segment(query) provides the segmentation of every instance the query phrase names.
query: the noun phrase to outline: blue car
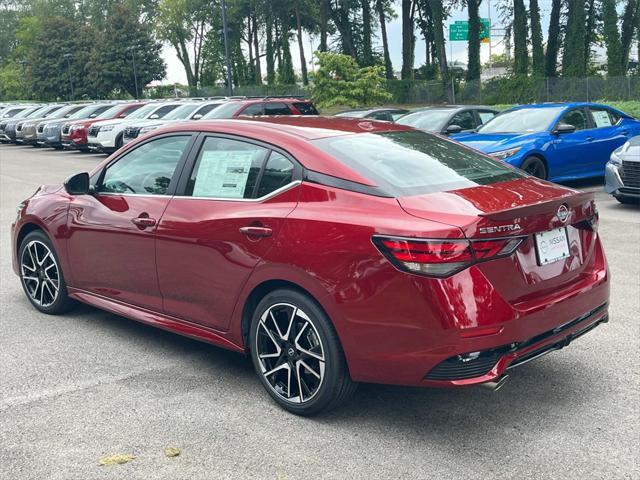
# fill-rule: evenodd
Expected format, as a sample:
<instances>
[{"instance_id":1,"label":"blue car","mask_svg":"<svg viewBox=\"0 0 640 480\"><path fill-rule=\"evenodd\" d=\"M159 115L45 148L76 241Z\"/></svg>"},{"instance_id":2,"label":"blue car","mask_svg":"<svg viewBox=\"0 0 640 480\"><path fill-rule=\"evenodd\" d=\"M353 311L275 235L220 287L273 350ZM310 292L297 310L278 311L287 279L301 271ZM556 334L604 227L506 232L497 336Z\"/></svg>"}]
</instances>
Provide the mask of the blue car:
<instances>
[{"instance_id":1,"label":"blue car","mask_svg":"<svg viewBox=\"0 0 640 480\"><path fill-rule=\"evenodd\" d=\"M455 140L516 166L537 177L554 181L565 181L604 175L605 166L612 152L632 137L640 134L640 121L614 108L598 103L570 103L539 104L518 106L501 113L479 128L476 133L452 135Z\"/></svg>"}]
</instances>

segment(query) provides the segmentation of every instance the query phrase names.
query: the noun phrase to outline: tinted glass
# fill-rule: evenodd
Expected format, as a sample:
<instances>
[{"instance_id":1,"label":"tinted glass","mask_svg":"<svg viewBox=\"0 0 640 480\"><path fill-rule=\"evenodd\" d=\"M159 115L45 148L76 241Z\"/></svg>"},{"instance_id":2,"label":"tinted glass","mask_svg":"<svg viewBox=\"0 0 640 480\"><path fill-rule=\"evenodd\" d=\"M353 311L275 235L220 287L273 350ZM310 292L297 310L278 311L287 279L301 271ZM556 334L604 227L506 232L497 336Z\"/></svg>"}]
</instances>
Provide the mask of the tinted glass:
<instances>
[{"instance_id":1,"label":"tinted glass","mask_svg":"<svg viewBox=\"0 0 640 480\"><path fill-rule=\"evenodd\" d=\"M520 178L524 176L500 161L491 159L459 144L421 131L407 131L343 135L314 140L314 144L365 177L371 180L390 194L396 196L404 196L464 188Z\"/></svg>"},{"instance_id":2,"label":"tinted glass","mask_svg":"<svg viewBox=\"0 0 640 480\"><path fill-rule=\"evenodd\" d=\"M94 109L94 110L89 116L90 119L96 118L101 114L110 109L112 107L109 105L103 105Z\"/></svg>"},{"instance_id":3,"label":"tinted glass","mask_svg":"<svg viewBox=\"0 0 640 480\"><path fill-rule=\"evenodd\" d=\"M496 116L478 130L481 133L524 133L539 132L549 130L553 122L562 111L563 107L547 107L543 108L521 108L507 111Z\"/></svg>"},{"instance_id":4,"label":"tinted glass","mask_svg":"<svg viewBox=\"0 0 640 480\"><path fill-rule=\"evenodd\" d=\"M375 112L367 116L367 118L370 118L376 120L388 121L392 121L393 119L390 113L386 111L384 112Z\"/></svg>"},{"instance_id":5,"label":"tinted glass","mask_svg":"<svg viewBox=\"0 0 640 480\"><path fill-rule=\"evenodd\" d=\"M398 119L396 123L404 125L414 126L413 127L432 132L439 132L443 129L445 124L452 112L452 110L440 110L434 109L432 110L425 110L407 114Z\"/></svg>"},{"instance_id":6,"label":"tinted glass","mask_svg":"<svg viewBox=\"0 0 640 480\"><path fill-rule=\"evenodd\" d=\"M156 104L149 104L140 108L126 117L129 119L141 119L145 118L159 106Z\"/></svg>"},{"instance_id":7,"label":"tinted glass","mask_svg":"<svg viewBox=\"0 0 640 480\"><path fill-rule=\"evenodd\" d=\"M610 127L616 123L612 118L610 113L607 109L599 108L590 108L590 112L594 122L596 128Z\"/></svg>"},{"instance_id":8,"label":"tinted glass","mask_svg":"<svg viewBox=\"0 0 640 480\"><path fill-rule=\"evenodd\" d=\"M7 108L7 110L3 112L0 118L11 118L20 113L25 109L23 108Z\"/></svg>"},{"instance_id":9,"label":"tinted glass","mask_svg":"<svg viewBox=\"0 0 640 480\"><path fill-rule=\"evenodd\" d=\"M127 153L106 169L101 185L97 188L99 192L130 194L149 194L162 195L166 193L178 163L189 141L190 136L174 136L153 140L142 145Z\"/></svg>"},{"instance_id":10,"label":"tinted glass","mask_svg":"<svg viewBox=\"0 0 640 480\"><path fill-rule=\"evenodd\" d=\"M335 114L334 116L342 117L355 118L362 118L370 112L367 110L357 110L355 111L346 111Z\"/></svg>"},{"instance_id":11,"label":"tinted glass","mask_svg":"<svg viewBox=\"0 0 640 480\"><path fill-rule=\"evenodd\" d=\"M317 110L313 104L308 102L294 102L293 105L302 115L317 115L319 114Z\"/></svg>"},{"instance_id":12,"label":"tinted glass","mask_svg":"<svg viewBox=\"0 0 640 480\"><path fill-rule=\"evenodd\" d=\"M288 106L284 103L264 103L264 115L291 115L291 111Z\"/></svg>"},{"instance_id":13,"label":"tinted glass","mask_svg":"<svg viewBox=\"0 0 640 480\"><path fill-rule=\"evenodd\" d=\"M575 109L577 110L572 110L563 115L559 122L564 123L574 126L576 130L583 130L588 128L588 121L586 113L583 109Z\"/></svg>"},{"instance_id":14,"label":"tinted glass","mask_svg":"<svg viewBox=\"0 0 640 480\"><path fill-rule=\"evenodd\" d=\"M240 114L245 116L262 115L263 110L263 106L260 102L256 104L252 104L243 109Z\"/></svg>"},{"instance_id":15,"label":"tinted glass","mask_svg":"<svg viewBox=\"0 0 640 480\"><path fill-rule=\"evenodd\" d=\"M155 119L161 119L165 117L168 113L174 110L179 106L177 105L166 105L162 107L153 112L151 116Z\"/></svg>"},{"instance_id":16,"label":"tinted glass","mask_svg":"<svg viewBox=\"0 0 640 480\"><path fill-rule=\"evenodd\" d=\"M449 125L455 125L459 126L464 130L471 130L476 128L474 115L472 111L463 111L465 112L460 112L454 115L452 119L449 121Z\"/></svg>"},{"instance_id":17,"label":"tinted glass","mask_svg":"<svg viewBox=\"0 0 640 480\"><path fill-rule=\"evenodd\" d=\"M268 150L262 147L245 142L223 138L207 137L201 149L185 193L190 196L201 197L239 199L252 197L258 176Z\"/></svg>"},{"instance_id":18,"label":"tinted glass","mask_svg":"<svg viewBox=\"0 0 640 480\"><path fill-rule=\"evenodd\" d=\"M272 152L267 163L258 187L257 198L262 197L290 183L292 179L294 170L294 164L284 156L277 152Z\"/></svg>"}]
</instances>

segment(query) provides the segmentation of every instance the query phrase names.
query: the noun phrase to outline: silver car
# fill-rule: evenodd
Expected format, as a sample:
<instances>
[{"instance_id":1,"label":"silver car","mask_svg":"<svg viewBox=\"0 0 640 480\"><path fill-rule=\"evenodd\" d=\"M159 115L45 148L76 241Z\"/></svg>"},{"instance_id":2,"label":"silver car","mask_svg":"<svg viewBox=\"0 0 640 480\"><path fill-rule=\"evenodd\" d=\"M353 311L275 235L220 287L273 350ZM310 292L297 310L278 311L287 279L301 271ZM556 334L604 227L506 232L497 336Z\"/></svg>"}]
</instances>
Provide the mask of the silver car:
<instances>
[{"instance_id":1,"label":"silver car","mask_svg":"<svg viewBox=\"0 0 640 480\"><path fill-rule=\"evenodd\" d=\"M605 172L605 192L612 194L620 203L629 204L640 204L640 135L632 138L612 153L609 161L606 165Z\"/></svg>"}]
</instances>

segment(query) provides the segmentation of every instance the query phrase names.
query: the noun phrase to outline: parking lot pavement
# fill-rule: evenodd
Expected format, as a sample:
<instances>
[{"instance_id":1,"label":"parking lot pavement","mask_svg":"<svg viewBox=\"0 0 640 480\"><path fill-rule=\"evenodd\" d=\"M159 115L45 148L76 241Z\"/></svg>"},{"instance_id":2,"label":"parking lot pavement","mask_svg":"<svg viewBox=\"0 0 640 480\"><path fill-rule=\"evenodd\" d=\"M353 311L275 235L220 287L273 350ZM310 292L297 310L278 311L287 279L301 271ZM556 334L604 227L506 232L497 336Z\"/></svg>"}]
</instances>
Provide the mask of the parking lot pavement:
<instances>
[{"instance_id":1,"label":"parking lot pavement","mask_svg":"<svg viewBox=\"0 0 640 480\"><path fill-rule=\"evenodd\" d=\"M17 204L43 183L60 182L70 174L91 169L103 156L0 145L0 478L9 480L28 479L284 479L409 478L460 479L640 478L639 452L640 376L638 371L640 291L640 210L618 204L593 183L578 187L595 190L602 219L600 228L612 273L611 320L568 347L514 371L509 382L497 393L479 387L461 390L434 390L362 385L353 401L340 410L309 420L285 413L272 402L255 377L249 359L84 306L61 318L39 314L29 305L11 268L9 230ZM109 454L130 454L136 457L130 464L100 467L97 460ZM183 453L171 459L164 456L163 447L178 446Z\"/></svg>"}]
</instances>

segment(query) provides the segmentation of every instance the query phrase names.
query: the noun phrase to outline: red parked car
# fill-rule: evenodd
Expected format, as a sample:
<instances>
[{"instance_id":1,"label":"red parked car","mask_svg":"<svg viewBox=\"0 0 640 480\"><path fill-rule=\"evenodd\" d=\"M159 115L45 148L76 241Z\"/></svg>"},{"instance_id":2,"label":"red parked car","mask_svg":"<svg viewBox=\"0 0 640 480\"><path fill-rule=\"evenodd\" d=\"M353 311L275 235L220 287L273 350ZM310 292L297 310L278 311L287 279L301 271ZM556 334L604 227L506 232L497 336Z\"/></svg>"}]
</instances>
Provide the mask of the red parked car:
<instances>
[{"instance_id":1,"label":"red parked car","mask_svg":"<svg viewBox=\"0 0 640 480\"><path fill-rule=\"evenodd\" d=\"M234 118L242 116L257 116L264 115L268 116L285 115L318 115L318 112L314 105L311 101L293 97L256 97L258 98L232 99L205 115L201 120L207 120L229 118Z\"/></svg>"},{"instance_id":2,"label":"red parked car","mask_svg":"<svg viewBox=\"0 0 640 480\"><path fill-rule=\"evenodd\" d=\"M567 344L608 319L609 279L604 252L597 233L598 213L591 195L540 180L450 140L401 125L344 118L282 117L183 123L158 130L123 147L90 173L75 174L63 185L45 185L21 205L12 230L13 266L31 303L43 313L62 314L76 301L249 355L266 390L283 407L296 414L311 414L334 407L349 397L358 381L444 388L480 384L501 385L507 371Z\"/></svg>"},{"instance_id":3,"label":"red parked car","mask_svg":"<svg viewBox=\"0 0 640 480\"><path fill-rule=\"evenodd\" d=\"M94 124L102 121L120 118L125 118L130 114L146 104L142 102L135 102L129 103L115 104L110 108L95 118L85 119L67 123L62 126L61 135L61 142L63 147L75 149L84 151L88 151L88 141L87 136L89 128Z\"/></svg>"}]
</instances>

